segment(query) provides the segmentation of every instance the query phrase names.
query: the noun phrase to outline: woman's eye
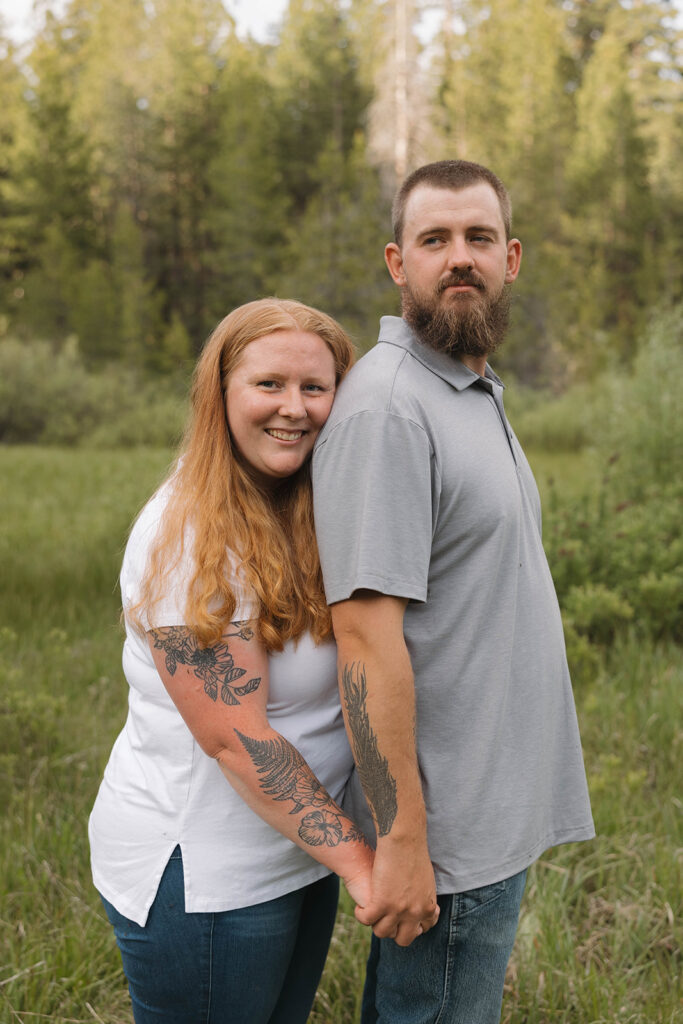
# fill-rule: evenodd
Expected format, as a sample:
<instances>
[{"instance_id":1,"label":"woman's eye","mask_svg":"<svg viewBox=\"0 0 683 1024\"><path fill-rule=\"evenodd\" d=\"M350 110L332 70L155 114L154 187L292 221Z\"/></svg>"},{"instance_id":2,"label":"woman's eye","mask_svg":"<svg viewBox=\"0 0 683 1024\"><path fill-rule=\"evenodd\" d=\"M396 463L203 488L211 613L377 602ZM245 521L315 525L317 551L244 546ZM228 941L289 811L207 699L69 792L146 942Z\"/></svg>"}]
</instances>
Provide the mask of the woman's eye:
<instances>
[{"instance_id":1,"label":"woman's eye","mask_svg":"<svg viewBox=\"0 0 683 1024\"><path fill-rule=\"evenodd\" d=\"M320 392L326 390L321 385L312 383L304 386L304 391Z\"/></svg>"},{"instance_id":2,"label":"woman's eye","mask_svg":"<svg viewBox=\"0 0 683 1024\"><path fill-rule=\"evenodd\" d=\"M258 382L258 386L267 389L275 389L277 386L277 382L273 380L264 380Z\"/></svg>"}]
</instances>

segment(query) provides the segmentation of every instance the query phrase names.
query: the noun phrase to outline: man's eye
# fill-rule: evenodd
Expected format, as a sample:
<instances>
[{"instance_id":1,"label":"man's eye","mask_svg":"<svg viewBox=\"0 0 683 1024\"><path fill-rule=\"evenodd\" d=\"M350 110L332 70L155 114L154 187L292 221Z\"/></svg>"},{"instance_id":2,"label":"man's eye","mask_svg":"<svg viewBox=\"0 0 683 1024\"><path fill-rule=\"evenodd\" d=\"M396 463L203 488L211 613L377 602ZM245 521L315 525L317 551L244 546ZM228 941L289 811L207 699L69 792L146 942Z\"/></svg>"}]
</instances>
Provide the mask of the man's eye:
<instances>
[{"instance_id":1,"label":"man's eye","mask_svg":"<svg viewBox=\"0 0 683 1024\"><path fill-rule=\"evenodd\" d=\"M424 240L424 246L433 246L438 244L443 240L437 236L430 236Z\"/></svg>"}]
</instances>

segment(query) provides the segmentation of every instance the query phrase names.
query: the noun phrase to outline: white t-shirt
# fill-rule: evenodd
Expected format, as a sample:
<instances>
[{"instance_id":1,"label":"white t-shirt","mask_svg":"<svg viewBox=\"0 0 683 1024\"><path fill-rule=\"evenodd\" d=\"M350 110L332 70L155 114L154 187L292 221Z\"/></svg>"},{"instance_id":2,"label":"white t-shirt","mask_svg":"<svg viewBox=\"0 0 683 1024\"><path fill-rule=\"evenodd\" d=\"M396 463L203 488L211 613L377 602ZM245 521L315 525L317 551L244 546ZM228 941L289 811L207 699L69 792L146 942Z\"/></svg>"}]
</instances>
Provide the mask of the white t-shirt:
<instances>
[{"instance_id":1,"label":"white t-shirt","mask_svg":"<svg viewBox=\"0 0 683 1024\"><path fill-rule=\"evenodd\" d=\"M127 620L122 666L130 687L128 716L110 757L88 825L94 885L119 912L143 926L171 852L179 844L183 853L186 912L217 912L262 903L329 875L330 871L262 820L229 785L215 760L201 750L168 694L155 667L146 637L140 636ZM270 724L297 748L334 800L340 800L353 764L343 723L336 678L336 649L332 641L316 646L309 634L269 658L269 695L267 711ZM167 484L146 504L132 531L122 564L121 587L124 615L136 600L147 557L169 494ZM184 624L185 588L191 565L184 555L152 619L158 627ZM245 591L239 592L235 620L254 618L254 607Z\"/></svg>"}]
</instances>

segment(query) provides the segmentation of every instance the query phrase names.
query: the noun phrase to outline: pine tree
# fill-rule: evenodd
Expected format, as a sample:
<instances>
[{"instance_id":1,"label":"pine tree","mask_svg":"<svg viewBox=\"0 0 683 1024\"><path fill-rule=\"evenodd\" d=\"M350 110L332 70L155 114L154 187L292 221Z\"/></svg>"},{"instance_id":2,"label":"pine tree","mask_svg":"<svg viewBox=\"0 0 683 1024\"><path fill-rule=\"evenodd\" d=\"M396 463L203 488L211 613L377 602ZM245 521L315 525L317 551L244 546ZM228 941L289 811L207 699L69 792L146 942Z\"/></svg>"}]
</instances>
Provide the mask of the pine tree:
<instances>
[{"instance_id":1,"label":"pine tree","mask_svg":"<svg viewBox=\"0 0 683 1024\"><path fill-rule=\"evenodd\" d=\"M438 140L431 153L471 160L489 166L505 181L513 200L513 232L524 244L523 270L514 289L515 312L508 342L496 357L497 366L513 368L522 378L537 382L561 371L561 321L553 293L563 268L561 209L565 200L564 165L570 138L572 113L563 75L566 56L562 12L544 0L474 0L467 4L451 5L441 33L440 80L434 109Z\"/></svg>"},{"instance_id":2,"label":"pine tree","mask_svg":"<svg viewBox=\"0 0 683 1024\"><path fill-rule=\"evenodd\" d=\"M359 133L354 149L345 160L332 141L320 156L316 167L318 186L301 219L290 228L282 273L277 287L280 294L297 298L322 309L339 320L350 331L361 351L369 348L376 340L379 316L398 312L398 297L384 264L383 250L390 233L390 212L387 203L381 200L379 173L368 166L363 137Z\"/></svg>"},{"instance_id":3,"label":"pine tree","mask_svg":"<svg viewBox=\"0 0 683 1024\"><path fill-rule=\"evenodd\" d=\"M576 312L576 328L584 333L587 359L595 358L593 339L596 326L614 334L623 355L632 352L639 325L639 281L644 255L644 241L652 226L653 204L648 180L647 147L637 119L630 74L627 37L622 30L624 11L614 8L587 64L577 99L577 131L568 167L574 189L574 208L577 214L571 225L574 247L584 253L582 270L571 273L571 283L579 299Z\"/></svg>"},{"instance_id":4,"label":"pine tree","mask_svg":"<svg viewBox=\"0 0 683 1024\"><path fill-rule=\"evenodd\" d=\"M362 128L371 93L360 75L352 26L340 0L291 0L282 31L281 41L274 56L272 78L276 93L277 124L276 145L285 193L290 197L295 215L301 213L317 186L316 171L318 157L332 140L340 154L347 155L352 149L356 132Z\"/></svg>"},{"instance_id":5,"label":"pine tree","mask_svg":"<svg viewBox=\"0 0 683 1024\"><path fill-rule=\"evenodd\" d=\"M26 107L21 95L26 83L19 69L13 44L0 30L0 93L3 102L0 111L0 336L6 331L13 311L22 304L24 295L23 278L26 267L27 252L22 240L22 219L23 201L18 160L20 141L25 132Z\"/></svg>"}]
</instances>

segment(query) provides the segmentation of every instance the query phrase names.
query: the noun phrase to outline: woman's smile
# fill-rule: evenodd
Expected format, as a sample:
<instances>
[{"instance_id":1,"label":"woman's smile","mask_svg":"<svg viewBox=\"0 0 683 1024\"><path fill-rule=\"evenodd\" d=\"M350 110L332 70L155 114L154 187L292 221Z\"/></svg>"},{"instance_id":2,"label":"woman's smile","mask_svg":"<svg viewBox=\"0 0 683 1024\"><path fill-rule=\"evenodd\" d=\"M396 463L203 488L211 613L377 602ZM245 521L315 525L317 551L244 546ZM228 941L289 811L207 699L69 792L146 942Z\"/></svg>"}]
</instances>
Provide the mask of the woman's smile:
<instances>
[{"instance_id":1,"label":"woman's smile","mask_svg":"<svg viewBox=\"0 0 683 1024\"><path fill-rule=\"evenodd\" d=\"M335 363L332 351L318 335L300 330L281 330L248 343L228 380L225 394L227 418L232 440L255 480L265 489L271 490L282 480L297 472L310 455L317 436L331 409L335 391Z\"/></svg>"}]
</instances>

